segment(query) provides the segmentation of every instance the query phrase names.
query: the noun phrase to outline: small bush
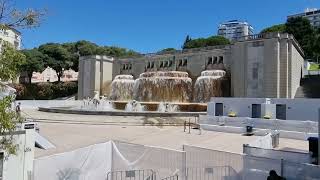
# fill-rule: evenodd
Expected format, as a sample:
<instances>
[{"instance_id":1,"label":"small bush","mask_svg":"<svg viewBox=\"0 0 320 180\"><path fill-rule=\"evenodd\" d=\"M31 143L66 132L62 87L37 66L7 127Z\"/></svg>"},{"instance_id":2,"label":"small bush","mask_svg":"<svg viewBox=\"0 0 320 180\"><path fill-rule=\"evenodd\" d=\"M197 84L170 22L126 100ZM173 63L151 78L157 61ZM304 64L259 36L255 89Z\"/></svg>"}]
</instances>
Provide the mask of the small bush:
<instances>
[{"instance_id":1,"label":"small bush","mask_svg":"<svg viewBox=\"0 0 320 180\"><path fill-rule=\"evenodd\" d=\"M65 97L73 95L77 93L78 87L77 82L57 82L53 83L45 82L46 83L28 84L15 84L11 85L17 90L17 95L16 99L19 100L29 100L33 99L38 100L48 100L55 99L63 97Z\"/></svg>"}]
</instances>

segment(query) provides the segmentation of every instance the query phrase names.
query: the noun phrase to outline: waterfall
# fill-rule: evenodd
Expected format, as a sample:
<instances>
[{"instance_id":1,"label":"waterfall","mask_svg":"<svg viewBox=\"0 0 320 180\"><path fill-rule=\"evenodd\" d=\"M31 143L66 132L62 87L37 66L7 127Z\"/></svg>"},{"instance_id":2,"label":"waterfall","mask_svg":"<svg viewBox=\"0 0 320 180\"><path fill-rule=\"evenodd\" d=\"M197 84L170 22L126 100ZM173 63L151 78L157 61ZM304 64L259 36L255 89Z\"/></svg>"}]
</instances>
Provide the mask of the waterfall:
<instances>
[{"instance_id":1,"label":"waterfall","mask_svg":"<svg viewBox=\"0 0 320 180\"><path fill-rule=\"evenodd\" d=\"M222 84L225 80L226 72L222 70L208 70L202 72L200 77L198 77L195 83L194 92L194 101L197 102L209 102L211 97L222 97L223 95L222 88Z\"/></svg>"},{"instance_id":2,"label":"waterfall","mask_svg":"<svg viewBox=\"0 0 320 180\"><path fill-rule=\"evenodd\" d=\"M158 71L156 72L150 72L142 73L139 78L135 80L133 95L134 99L139 101L146 102L190 102L192 93L192 81L189 77L187 72L171 71Z\"/></svg>"},{"instance_id":3,"label":"waterfall","mask_svg":"<svg viewBox=\"0 0 320 180\"><path fill-rule=\"evenodd\" d=\"M131 75L117 75L113 81L111 85L111 91L110 98L111 100L122 101L132 100L133 91L134 83L135 82L133 76Z\"/></svg>"}]
</instances>

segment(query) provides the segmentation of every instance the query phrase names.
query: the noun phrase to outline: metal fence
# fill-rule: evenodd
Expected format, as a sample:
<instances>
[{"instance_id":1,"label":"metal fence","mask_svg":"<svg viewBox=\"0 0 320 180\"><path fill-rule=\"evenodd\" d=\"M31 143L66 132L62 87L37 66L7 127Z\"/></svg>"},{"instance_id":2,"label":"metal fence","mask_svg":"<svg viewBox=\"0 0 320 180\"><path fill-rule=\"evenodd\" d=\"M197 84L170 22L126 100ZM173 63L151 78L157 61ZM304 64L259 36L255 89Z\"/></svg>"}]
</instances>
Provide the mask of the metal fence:
<instances>
[{"instance_id":1,"label":"metal fence","mask_svg":"<svg viewBox=\"0 0 320 180\"><path fill-rule=\"evenodd\" d=\"M231 180L237 180L239 179L238 174L232 167L226 166L217 166L215 167L196 168L187 168L186 173L186 180L222 180L226 179Z\"/></svg>"},{"instance_id":2,"label":"metal fence","mask_svg":"<svg viewBox=\"0 0 320 180\"><path fill-rule=\"evenodd\" d=\"M128 170L126 171L112 171L107 173L107 180L156 180L156 173L152 170Z\"/></svg>"},{"instance_id":3,"label":"metal fence","mask_svg":"<svg viewBox=\"0 0 320 180\"><path fill-rule=\"evenodd\" d=\"M179 178L179 176L178 175L174 175L174 176L167 177L160 180L178 180Z\"/></svg>"}]
</instances>

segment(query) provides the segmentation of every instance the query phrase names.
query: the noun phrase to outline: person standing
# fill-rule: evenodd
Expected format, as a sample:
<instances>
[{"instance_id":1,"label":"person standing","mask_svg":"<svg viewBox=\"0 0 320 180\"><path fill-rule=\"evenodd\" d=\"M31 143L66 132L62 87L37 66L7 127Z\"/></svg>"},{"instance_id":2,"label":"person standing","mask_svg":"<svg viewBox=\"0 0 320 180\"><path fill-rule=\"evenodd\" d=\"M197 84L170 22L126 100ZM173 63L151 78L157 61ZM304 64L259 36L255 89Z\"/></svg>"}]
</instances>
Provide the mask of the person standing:
<instances>
[{"instance_id":1,"label":"person standing","mask_svg":"<svg viewBox=\"0 0 320 180\"><path fill-rule=\"evenodd\" d=\"M21 117L21 102L19 102L15 109L16 113Z\"/></svg>"}]
</instances>

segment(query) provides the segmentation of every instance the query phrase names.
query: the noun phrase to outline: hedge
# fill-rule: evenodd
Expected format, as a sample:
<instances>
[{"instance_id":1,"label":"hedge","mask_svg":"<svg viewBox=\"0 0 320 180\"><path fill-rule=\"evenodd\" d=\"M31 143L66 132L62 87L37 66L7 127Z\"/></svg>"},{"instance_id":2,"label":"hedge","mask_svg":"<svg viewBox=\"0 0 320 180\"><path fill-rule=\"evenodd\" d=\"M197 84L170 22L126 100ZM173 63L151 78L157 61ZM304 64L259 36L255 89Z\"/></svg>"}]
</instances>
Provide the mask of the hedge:
<instances>
[{"instance_id":1,"label":"hedge","mask_svg":"<svg viewBox=\"0 0 320 180\"><path fill-rule=\"evenodd\" d=\"M19 100L48 100L55 99L63 97L67 97L76 94L78 90L78 86L77 82L55 82L53 83L47 82L43 83L31 84L15 84L11 85L17 90L17 95L16 99Z\"/></svg>"}]
</instances>

